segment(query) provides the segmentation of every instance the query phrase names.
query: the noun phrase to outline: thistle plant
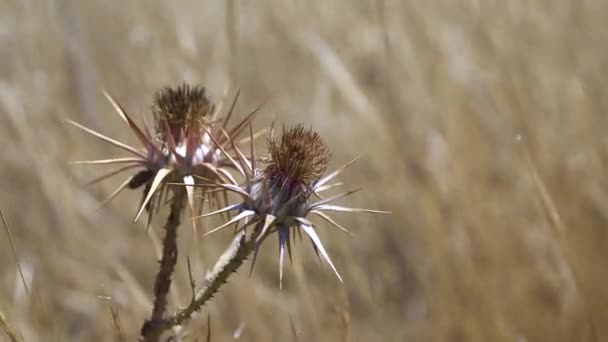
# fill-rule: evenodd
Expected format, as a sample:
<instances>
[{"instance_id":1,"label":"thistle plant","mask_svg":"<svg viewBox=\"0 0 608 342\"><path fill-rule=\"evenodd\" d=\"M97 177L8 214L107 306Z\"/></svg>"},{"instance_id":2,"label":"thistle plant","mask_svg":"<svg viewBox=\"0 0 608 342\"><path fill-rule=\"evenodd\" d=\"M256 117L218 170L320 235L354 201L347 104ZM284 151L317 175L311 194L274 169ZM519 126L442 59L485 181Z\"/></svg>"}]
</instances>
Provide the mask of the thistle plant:
<instances>
[{"instance_id":1,"label":"thistle plant","mask_svg":"<svg viewBox=\"0 0 608 342\"><path fill-rule=\"evenodd\" d=\"M142 336L149 340L155 340L159 337L152 333L154 324L162 319L165 312L172 277L177 261L177 228L180 223L180 217L186 200L193 212L195 198L193 185L204 178L216 181L235 181L225 168L227 164L224 157L231 146L222 146L228 142L227 137L238 137L255 116L257 108L227 132L227 126L239 93L225 117L221 119L219 108L211 104L204 88L184 84L175 88L165 88L156 93L154 99L153 111L155 122L155 131L154 136L145 123L143 127L138 126L117 101L107 93L104 94L120 117L135 135L141 144L140 149L118 141L75 122L68 122L103 141L130 153L131 157L96 160L79 161L74 163L100 165L120 165L118 169L102 176L89 183L93 184L127 171L137 171L120 184L101 204L106 204L126 188L135 189L144 186L143 199L134 220L137 221L144 211L148 210L148 225L156 208L172 193L173 197L169 200L170 212L164 227L165 232L159 271L156 276L154 288L155 299L150 320L146 322L142 328ZM219 193L215 192L205 195L217 197ZM179 180L184 185L176 185Z\"/></svg>"},{"instance_id":2,"label":"thistle plant","mask_svg":"<svg viewBox=\"0 0 608 342\"><path fill-rule=\"evenodd\" d=\"M292 247L296 234L301 240L303 234L309 238L315 251L332 269L342 283L342 279L317 233L318 226L309 220L312 215L347 233L351 233L329 216L327 212L349 212L386 213L382 211L344 207L332 203L359 190L354 190L326 198L321 197L323 192L340 184L331 182L357 158L325 176L330 158L330 152L318 133L299 125L288 129L284 127L281 136L276 139L271 126L266 153L261 157L256 154L255 139L261 133L253 134L252 125L257 109L253 111L231 129L227 128L238 94L224 118L220 114L221 105L215 107L209 99L204 88L184 84L178 87L162 89L155 94L152 109L154 120L154 134L145 124L139 127L113 97L104 93L120 117L135 135L141 144L140 149L120 142L72 121L70 123L90 134L129 153L130 157L76 162L83 164L102 164L119 165L118 169L95 179L92 184L130 170L131 175L103 201L102 205L110 201L125 189L144 188L141 204L135 217L136 222L144 211L148 211L148 221L169 196L170 211L164 229L162 255L154 286L154 304L150 318L142 325L141 334L144 341L158 341L162 333L185 322L208 301L253 252L252 271L259 251L265 239L276 233L279 247L279 287L282 288L284 252L292 259ZM222 214L229 214L227 222L205 233L205 236L235 224L235 237L232 244L221 256L213 269L207 274L201 287L195 290L195 283L191 281L193 295L189 305L170 315L166 315L167 297L177 261L177 229L180 224L180 217L187 203L192 214L195 209L195 190L200 194L199 216L192 215L193 225L197 219ZM209 213L202 214L202 204L205 199L216 204L223 202L225 206ZM228 205L228 193L234 193L241 201ZM249 142L249 157L238 147ZM237 141L247 127L250 135ZM247 227L253 227L248 234Z\"/></svg>"}]
</instances>

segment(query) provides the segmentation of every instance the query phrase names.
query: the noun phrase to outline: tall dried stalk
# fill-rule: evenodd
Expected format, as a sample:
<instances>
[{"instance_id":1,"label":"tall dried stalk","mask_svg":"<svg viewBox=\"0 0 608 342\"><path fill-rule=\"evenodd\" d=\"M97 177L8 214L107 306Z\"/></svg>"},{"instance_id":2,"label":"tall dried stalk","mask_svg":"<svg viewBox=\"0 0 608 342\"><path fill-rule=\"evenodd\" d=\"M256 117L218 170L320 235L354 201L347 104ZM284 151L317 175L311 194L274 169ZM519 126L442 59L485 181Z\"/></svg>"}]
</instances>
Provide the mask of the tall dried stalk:
<instances>
[{"instance_id":1,"label":"tall dried stalk","mask_svg":"<svg viewBox=\"0 0 608 342\"><path fill-rule=\"evenodd\" d=\"M0 310L0 327L6 334L8 338L11 342L18 342L17 334L14 331L14 330L7 321L2 312Z\"/></svg>"},{"instance_id":2,"label":"tall dried stalk","mask_svg":"<svg viewBox=\"0 0 608 342\"><path fill-rule=\"evenodd\" d=\"M23 286L25 290L26 294L29 294L29 290L21 267L19 261L16 250L8 224L2 210L0 208L0 218L2 222L4 229L9 241L13 257L19 273Z\"/></svg>"}]
</instances>

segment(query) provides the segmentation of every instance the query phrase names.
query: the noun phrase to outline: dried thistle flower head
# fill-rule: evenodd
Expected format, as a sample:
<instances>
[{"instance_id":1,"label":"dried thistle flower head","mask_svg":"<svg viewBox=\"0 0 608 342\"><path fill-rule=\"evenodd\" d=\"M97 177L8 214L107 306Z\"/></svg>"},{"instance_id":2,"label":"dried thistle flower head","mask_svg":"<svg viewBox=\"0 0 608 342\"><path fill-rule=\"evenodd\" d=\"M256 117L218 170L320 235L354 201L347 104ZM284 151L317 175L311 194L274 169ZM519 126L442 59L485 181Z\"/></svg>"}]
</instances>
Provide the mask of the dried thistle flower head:
<instances>
[{"instance_id":1,"label":"dried thistle flower head","mask_svg":"<svg viewBox=\"0 0 608 342\"><path fill-rule=\"evenodd\" d=\"M320 178L327 169L330 156L329 150L325 145L318 133L313 131L312 128L306 129L303 125L298 125L286 131L283 127L283 133L279 139L269 139L268 145L269 156L268 163L264 171L266 177L271 180L294 186L302 186L307 187Z\"/></svg>"},{"instance_id":2,"label":"dried thistle flower head","mask_svg":"<svg viewBox=\"0 0 608 342\"><path fill-rule=\"evenodd\" d=\"M156 92L154 98L153 112L155 120L157 132L164 133L167 124L174 140L180 142L183 132L197 127L191 127L191 125L202 125L204 121L208 121L215 108L208 97L204 87L192 86L186 83L176 87L166 87ZM163 139L167 139L166 135Z\"/></svg>"},{"instance_id":3,"label":"dried thistle flower head","mask_svg":"<svg viewBox=\"0 0 608 342\"><path fill-rule=\"evenodd\" d=\"M347 229L341 226L324 212L329 211L352 212L385 213L381 211L351 208L330 204L334 201L351 194L357 190L322 199L321 193L339 184L327 184L358 158L353 160L332 173L323 177L329 158L329 153L318 134L301 126L297 126L283 132L279 140L269 139L269 157L265 160L266 166L263 170L257 169L255 164L256 158L253 144L251 148L250 163L243 157L243 153L235 147L239 161L231 160L245 177L245 183L239 186L235 184L215 184L219 188L234 192L242 197L243 201L201 216L205 217L231 211L239 211L236 216L224 224L204 234L209 235L233 224L243 222L242 230L253 224L257 241L252 268L261 244L270 234L277 233L279 245L279 279L282 287L283 261L286 249L291 259L291 244L296 234L301 237L302 231L309 237L315 250L330 266L341 281L340 277L315 230L318 226L307 219L308 215L314 215L345 232L350 233ZM312 197L318 197L318 201L312 202Z\"/></svg>"},{"instance_id":4,"label":"dried thistle flower head","mask_svg":"<svg viewBox=\"0 0 608 342\"><path fill-rule=\"evenodd\" d=\"M232 148L232 138L238 137L255 117L257 109L249 114L233 128L227 131L227 126L236 102L238 94L225 118L218 118L219 112L210 101L204 88L185 84L175 88L167 87L155 94L153 110L156 131L153 135L146 127L139 127L113 97L103 92L120 117L137 137L143 147L137 148L115 140L72 121L70 123L90 134L129 153L133 157L83 161L75 162L80 164L111 165L120 165L119 169L100 177L88 184L93 184L126 171L140 170L123 182L100 206L106 204L126 188L134 189L144 186L142 203L135 219L137 221L145 209L152 215L153 209L161 204L168 188L177 189L181 186L185 187L191 210L194 210L194 188L209 180L216 182L234 181L232 177L225 167L230 166L228 150ZM208 196L220 196L216 193Z\"/></svg>"}]
</instances>

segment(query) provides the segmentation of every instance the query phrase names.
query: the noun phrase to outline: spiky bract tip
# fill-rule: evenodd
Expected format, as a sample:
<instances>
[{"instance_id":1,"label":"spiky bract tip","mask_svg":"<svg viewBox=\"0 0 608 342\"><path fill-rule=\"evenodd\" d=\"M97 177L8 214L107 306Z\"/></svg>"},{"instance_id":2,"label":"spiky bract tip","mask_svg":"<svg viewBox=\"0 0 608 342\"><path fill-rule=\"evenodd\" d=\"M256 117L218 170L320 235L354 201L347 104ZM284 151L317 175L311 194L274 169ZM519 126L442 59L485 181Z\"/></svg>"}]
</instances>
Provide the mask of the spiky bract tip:
<instances>
[{"instance_id":1,"label":"spiky bract tip","mask_svg":"<svg viewBox=\"0 0 608 342\"><path fill-rule=\"evenodd\" d=\"M272 180L277 180L281 182L287 182L291 184L299 184L307 187L317 180L324 174L327 169L330 156L329 150L322 140L319 134L310 128L305 128L302 124L285 130L279 139L272 139L268 141L268 148L269 154L268 163L264 171L266 177Z\"/></svg>"}]
</instances>

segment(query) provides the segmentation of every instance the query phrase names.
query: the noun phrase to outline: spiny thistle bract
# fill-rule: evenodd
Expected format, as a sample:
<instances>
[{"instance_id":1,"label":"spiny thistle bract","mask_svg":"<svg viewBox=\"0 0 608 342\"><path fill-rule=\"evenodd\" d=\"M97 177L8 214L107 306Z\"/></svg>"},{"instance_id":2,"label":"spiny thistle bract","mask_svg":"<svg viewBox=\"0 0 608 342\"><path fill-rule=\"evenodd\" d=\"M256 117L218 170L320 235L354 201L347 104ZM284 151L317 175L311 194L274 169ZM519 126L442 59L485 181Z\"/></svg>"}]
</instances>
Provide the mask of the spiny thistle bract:
<instances>
[{"instance_id":1,"label":"spiny thistle bract","mask_svg":"<svg viewBox=\"0 0 608 342\"><path fill-rule=\"evenodd\" d=\"M194 185L208 179L218 182L234 182L234 177L225 169L233 163L227 162L227 150L232 149L232 139L236 139L254 118L257 110L253 111L234 127L227 131L227 126L238 97L238 92L225 118L220 117L220 106L214 106L207 96L205 88L184 84L177 87L167 87L155 93L152 111L154 116L155 131L154 136L145 123L143 127L138 126L116 100L104 91L104 94L114 108L121 119L126 123L142 145L139 149L116 140L68 119L68 122L88 133L112 145L130 153L133 157L82 161L74 162L79 164L110 165L120 165L118 169L88 183L93 184L126 171L139 170L128 178L100 204L101 207L127 188L135 189L144 186L144 192L142 202L135 219L137 221L145 209L149 212L148 223L155 207L158 207L168 195L168 185L177 186L176 182L182 182L185 187L190 208L194 210Z\"/></svg>"},{"instance_id":2,"label":"spiny thistle bract","mask_svg":"<svg viewBox=\"0 0 608 342\"><path fill-rule=\"evenodd\" d=\"M255 146L251 143L251 156L247 159L239 148L233 145L238 160L229 159L246 180L241 186L234 183L217 183L216 186L240 195L243 201L201 216L206 217L230 211L239 211L235 217L218 227L209 231L205 235L211 234L242 220L244 224L238 231L255 224L255 233L257 237L252 269L261 243L270 235L276 232L278 236L279 250L279 281L282 288L283 264L286 249L291 260L291 245L296 233L301 237L302 231L309 237L317 254L324 258L341 282L341 277L333 264L316 231L317 226L306 218L310 215L315 215L341 230L350 233L347 229L341 226L325 213L326 211L384 213L376 210L351 208L330 204L334 201L353 193L357 190L322 199L319 194L339 184L328 184L357 158L322 178L327 168L330 154L318 133L299 125L287 130L283 129L283 135L278 139L274 139L272 132L268 144L268 156L262 160L265 164L265 168L256 168Z\"/></svg>"}]
</instances>

